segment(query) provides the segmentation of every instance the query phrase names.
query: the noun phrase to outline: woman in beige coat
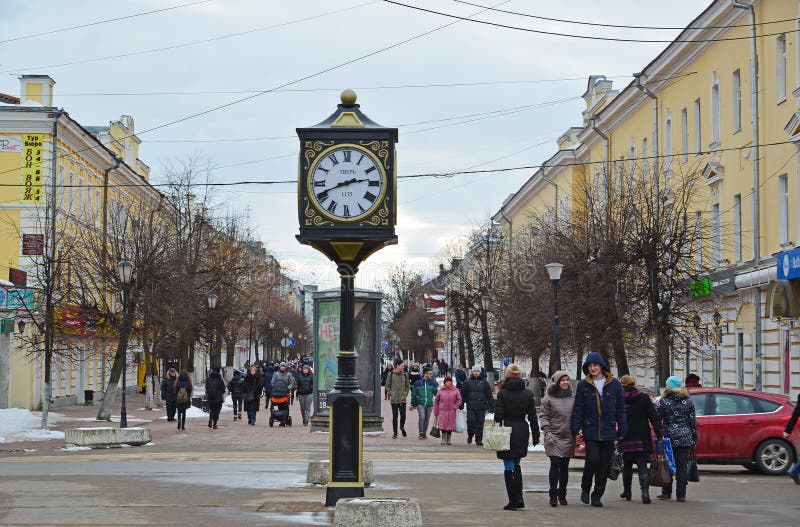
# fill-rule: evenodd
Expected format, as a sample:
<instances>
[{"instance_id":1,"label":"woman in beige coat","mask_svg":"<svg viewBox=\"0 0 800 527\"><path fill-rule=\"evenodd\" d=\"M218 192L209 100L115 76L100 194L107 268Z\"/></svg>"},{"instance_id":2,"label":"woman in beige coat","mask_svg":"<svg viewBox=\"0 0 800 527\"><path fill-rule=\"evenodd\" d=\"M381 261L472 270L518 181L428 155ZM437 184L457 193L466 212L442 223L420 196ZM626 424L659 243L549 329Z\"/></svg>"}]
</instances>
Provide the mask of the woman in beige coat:
<instances>
[{"instance_id":1,"label":"woman in beige coat","mask_svg":"<svg viewBox=\"0 0 800 527\"><path fill-rule=\"evenodd\" d=\"M574 455L575 439L570 430L570 423L574 402L574 398L568 373L564 371L558 371L552 376L553 384L547 389L547 393L542 401L540 422L544 437L545 454L550 458L549 483L549 504L554 507L560 504L564 506L568 504L566 498L568 476L569 460Z\"/></svg>"}]
</instances>

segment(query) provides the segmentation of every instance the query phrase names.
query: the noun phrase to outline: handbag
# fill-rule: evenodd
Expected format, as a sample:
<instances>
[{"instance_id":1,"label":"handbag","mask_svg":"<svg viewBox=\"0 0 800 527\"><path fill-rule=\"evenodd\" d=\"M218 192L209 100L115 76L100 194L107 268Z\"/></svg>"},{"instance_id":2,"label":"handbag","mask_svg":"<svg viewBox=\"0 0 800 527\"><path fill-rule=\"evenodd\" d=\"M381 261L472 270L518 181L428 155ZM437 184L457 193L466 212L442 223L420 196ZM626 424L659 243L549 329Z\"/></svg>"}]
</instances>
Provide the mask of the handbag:
<instances>
[{"instance_id":1,"label":"handbag","mask_svg":"<svg viewBox=\"0 0 800 527\"><path fill-rule=\"evenodd\" d=\"M509 451L511 446L510 443L512 428L503 426L500 424L493 423L488 427L484 429L483 448L488 450L497 451Z\"/></svg>"},{"instance_id":2,"label":"handbag","mask_svg":"<svg viewBox=\"0 0 800 527\"><path fill-rule=\"evenodd\" d=\"M700 482L699 472L696 455L696 448L693 446L690 451L689 458L687 465L687 480L690 482Z\"/></svg>"},{"instance_id":3,"label":"handbag","mask_svg":"<svg viewBox=\"0 0 800 527\"><path fill-rule=\"evenodd\" d=\"M618 477L622 470L623 464L623 458L621 454L616 448L610 459L610 462L608 474L608 478L612 480L617 480Z\"/></svg>"},{"instance_id":4,"label":"handbag","mask_svg":"<svg viewBox=\"0 0 800 527\"><path fill-rule=\"evenodd\" d=\"M243 402L246 403L250 403L254 400L254 395L252 391L248 391L243 394Z\"/></svg>"},{"instance_id":5,"label":"handbag","mask_svg":"<svg viewBox=\"0 0 800 527\"><path fill-rule=\"evenodd\" d=\"M438 416L434 416L434 422L429 435L434 438L439 438L441 437L441 433L438 427Z\"/></svg>"},{"instance_id":6,"label":"handbag","mask_svg":"<svg viewBox=\"0 0 800 527\"><path fill-rule=\"evenodd\" d=\"M466 419L463 410L457 410L455 423L454 432L458 433L462 433L466 431Z\"/></svg>"},{"instance_id":7,"label":"handbag","mask_svg":"<svg viewBox=\"0 0 800 527\"><path fill-rule=\"evenodd\" d=\"M672 482L672 476L669 469L668 462L662 452L657 452L651 460L649 475L650 473L650 486L659 487L670 485Z\"/></svg>"}]
</instances>

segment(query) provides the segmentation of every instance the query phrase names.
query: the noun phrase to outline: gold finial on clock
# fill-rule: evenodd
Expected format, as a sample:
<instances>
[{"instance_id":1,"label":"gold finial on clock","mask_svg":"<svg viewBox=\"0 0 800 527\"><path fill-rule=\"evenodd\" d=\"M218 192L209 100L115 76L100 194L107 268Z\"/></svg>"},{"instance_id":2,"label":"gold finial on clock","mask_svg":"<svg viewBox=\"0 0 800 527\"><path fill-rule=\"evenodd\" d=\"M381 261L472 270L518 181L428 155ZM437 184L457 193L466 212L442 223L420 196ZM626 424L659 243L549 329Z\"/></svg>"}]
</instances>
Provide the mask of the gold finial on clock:
<instances>
[{"instance_id":1,"label":"gold finial on clock","mask_svg":"<svg viewBox=\"0 0 800 527\"><path fill-rule=\"evenodd\" d=\"M345 89L341 94L341 101L343 105L347 106L351 106L355 104L357 99L357 96L354 90L350 89Z\"/></svg>"}]
</instances>

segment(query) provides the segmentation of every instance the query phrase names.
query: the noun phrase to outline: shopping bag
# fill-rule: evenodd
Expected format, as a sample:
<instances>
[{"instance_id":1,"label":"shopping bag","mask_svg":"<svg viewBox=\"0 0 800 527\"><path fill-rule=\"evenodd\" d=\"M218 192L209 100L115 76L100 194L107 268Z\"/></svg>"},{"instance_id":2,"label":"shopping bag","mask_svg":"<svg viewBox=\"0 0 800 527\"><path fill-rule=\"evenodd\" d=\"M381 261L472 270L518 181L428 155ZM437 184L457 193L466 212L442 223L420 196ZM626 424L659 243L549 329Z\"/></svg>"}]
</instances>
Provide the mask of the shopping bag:
<instances>
[{"instance_id":1,"label":"shopping bag","mask_svg":"<svg viewBox=\"0 0 800 527\"><path fill-rule=\"evenodd\" d=\"M436 438L440 438L441 437L441 433L438 427L438 416L434 416L434 422L429 435L432 437Z\"/></svg>"},{"instance_id":2,"label":"shopping bag","mask_svg":"<svg viewBox=\"0 0 800 527\"><path fill-rule=\"evenodd\" d=\"M619 475L622 470L623 463L623 459L621 453L616 448L610 459L610 462L608 474L608 478L612 480L617 480Z\"/></svg>"},{"instance_id":3,"label":"shopping bag","mask_svg":"<svg viewBox=\"0 0 800 527\"><path fill-rule=\"evenodd\" d=\"M700 480L695 447L692 447L690 451L689 458L687 465L687 480L690 482L699 482Z\"/></svg>"},{"instance_id":4,"label":"shopping bag","mask_svg":"<svg viewBox=\"0 0 800 527\"><path fill-rule=\"evenodd\" d=\"M668 462L665 457L663 452L655 453L651 460L650 467L650 486L659 487L672 484L672 476L669 469Z\"/></svg>"},{"instance_id":5,"label":"shopping bag","mask_svg":"<svg viewBox=\"0 0 800 527\"><path fill-rule=\"evenodd\" d=\"M456 418L454 432L458 433L462 433L466 431L466 419L465 414L463 410L457 410L456 414Z\"/></svg>"},{"instance_id":6,"label":"shopping bag","mask_svg":"<svg viewBox=\"0 0 800 527\"><path fill-rule=\"evenodd\" d=\"M676 474L676 467L673 449L672 450L671 440L667 438L660 439L654 438L655 448L655 453L663 453L669 470L671 475Z\"/></svg>"},{"instance_id":7,"label":"shopping bag","mask_svg":"<svg viewBox=\"0 0 800 527\"><path fill-rule=\"evenodd\" d=\"M510 450L510 441L512 429L511 427L507 427L493 423L484 429L483 446L484 449L496 451L506 451Z\"/></svg>"}]
</instances>

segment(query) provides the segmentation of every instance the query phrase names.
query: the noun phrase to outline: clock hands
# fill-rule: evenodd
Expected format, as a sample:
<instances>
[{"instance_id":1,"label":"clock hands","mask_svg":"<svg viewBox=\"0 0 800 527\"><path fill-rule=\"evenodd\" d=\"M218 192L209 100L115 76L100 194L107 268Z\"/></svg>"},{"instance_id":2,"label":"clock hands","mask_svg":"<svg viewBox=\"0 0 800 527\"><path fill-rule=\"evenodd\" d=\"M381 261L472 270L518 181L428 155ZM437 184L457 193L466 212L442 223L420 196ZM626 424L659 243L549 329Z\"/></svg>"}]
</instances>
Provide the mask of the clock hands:
<instances>
[{"instance_id":1,"label":"clock hands","mask_svg":"<svg viewBox=\"0 0 800 527\"><path fill-rule=\"evenodd\" d=\"M354 183L367 182L371 179L364 179L350 178L352 179L345 180L329 188L325 189L317 194L318 199L324 200L328 196L328 192Z\"/></svg>"}]
</instances>

